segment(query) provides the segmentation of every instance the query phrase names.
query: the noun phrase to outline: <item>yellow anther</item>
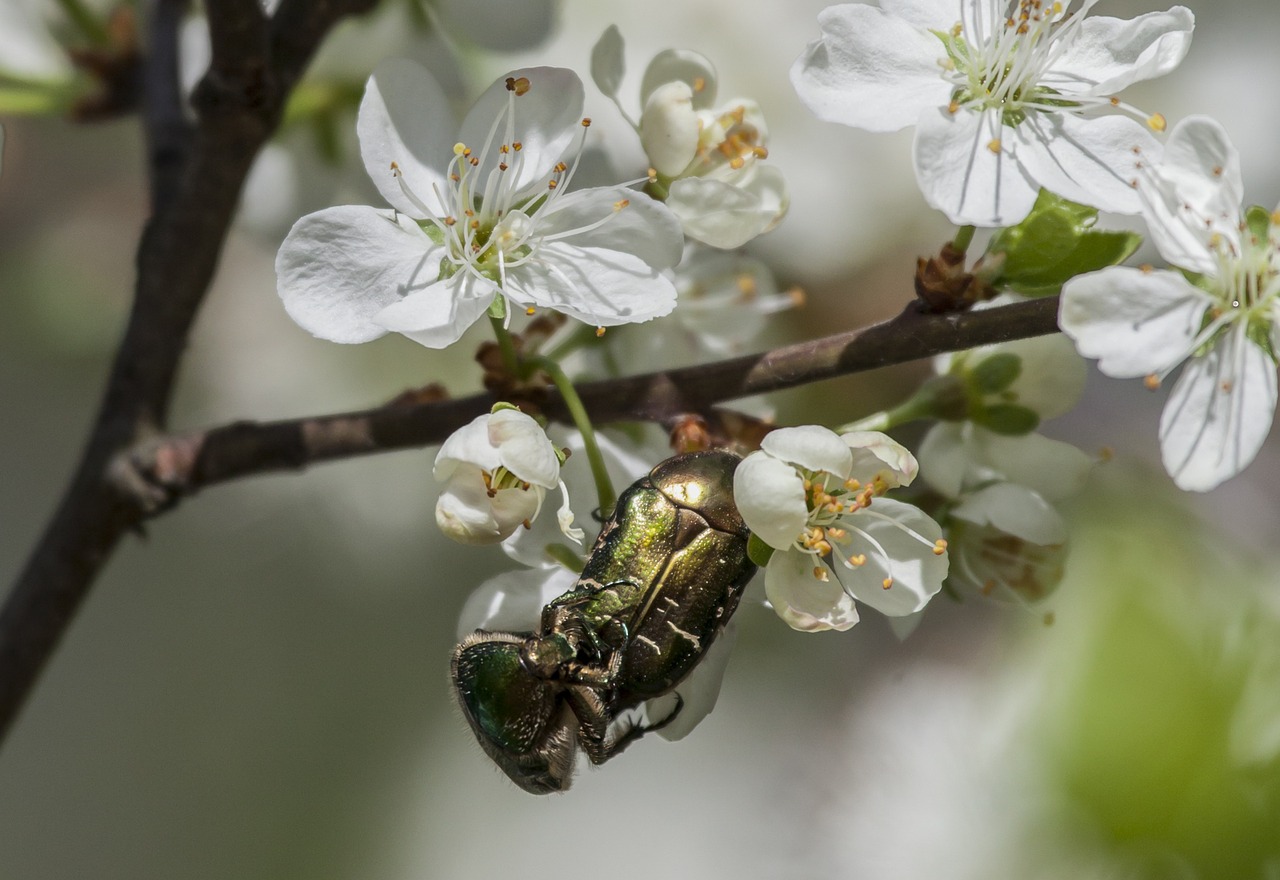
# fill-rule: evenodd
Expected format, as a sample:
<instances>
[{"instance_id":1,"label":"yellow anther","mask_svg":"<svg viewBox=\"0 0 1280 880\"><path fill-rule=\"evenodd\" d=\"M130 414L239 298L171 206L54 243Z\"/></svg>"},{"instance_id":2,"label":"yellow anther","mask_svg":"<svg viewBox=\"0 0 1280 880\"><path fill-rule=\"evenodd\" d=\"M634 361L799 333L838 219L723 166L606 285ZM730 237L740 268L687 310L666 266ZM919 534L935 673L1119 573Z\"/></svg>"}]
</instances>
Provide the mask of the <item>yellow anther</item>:
<instances>
[{"instance_id":1,"label":"yellow anther","mask_svg":"<svg viewBox=\"0 0 1280 880\"><path fill-rule=\"evenodd\" d=\"M1144 376L1143 383L1146 388L1153 391L1158 389L1160 385L1160 379L1155 373Z\"/></svg>"},{"instance_id":2,"label":"yellow anther","mask_svg":"<svg viewBox=\"0 0 1280 880\"><path fill-rule=\"evenodd\" d=\"M1000 138L994 138L988 142L987 147L989 151L996 154L1000 153L1002 144Z\"/></svg>"},{"instance_id":3,"label":"yellow anther","mask_svg":"<svg viewBox=\"0 0 1280 880\"><path fill-rule=\"evenodd\" d=\"M582 127L587 128L591 127L592 122L591 118L587 117L583 117L581 121Z\"/></svg>"},{"instance_id":4,"label":"yellow anther","mask_svg":"<svg viewBox=\"0 0 1280 880\"><path fill-rule=\"evenodd\" d=\"M528 92L531 87L531 83L527 77L508 77L505 82L507 90L514 92L518 96L522 96Z\"/></svg>"},{"instance_id":5,"label":"yellow anther","mask_svg":"<svg viewBox=\"0 0 1280 880\"><path fill-rule=\"evenodd\" d=\"M596 329L595 334L597 338L602 337L605 335L606 328L602 326L598 326Z\"/></svg>"},{"instance_id":6,"label":"yellow anther","mask_svg":"<svg viewBox=\"0 0 1280 880\"><path fill-rule=\"evenodd\" d=\"M443 221L445 225L451 227L455 225L457 221L453 216L446 216Z\"/></svg>"},{"instance_id":7,"label":"yellow anther","mask_svg":"<svg viewBox=\"0 0 1280 880\"><path fill-rule=\"evenodd\" d=\"M554 179L548 181L548 189L552 190L556 189L558 185L558 181Z\"/></svg>"},{"instance_id":8,"label":"yellow anther","mask_svg":"<svg viewBox=\"0 0 1280 880\"><path fill-rule=\"evenodd\" d=\"M784 293L791 299L793 306L800 307L804 305L806 300L806 295L802 288L794 287L789 289Z\"/></svg>"},{"instance_id":9,"label":"yellow anther","mask_svg":"<svg viewBox=\"0 0 1280 880\"><path fill-rule=\"evenodd\" d=\"M855 567L859 567L865 564L867 559L866 554L857 554L849 556L849 563Z\"/></svg>"},{"instance_id":10,"label":"yellow anther","mask_svg":"<svg viewBox=\"0 0 1280 880\"><path fill-rule=\"evenodd\" d=\"M886 577L882 582L882 589L887 590L893 586L894 580L892 577Z\"/></svg>"},{"instance_id":11,"label":"yellow anther","mask_svg":"<svg viewBox=\"0 0 1280 880\"><path fill-rule=\"evenodd\" d=\"M1155 113L1150 116L1147 121L1148 126L1154 131L1159 132L1165 132L1167 125L1167 121L1163 114L1159 113Z\"/></svg>"},{"instance_id":12,"label":"yellow anther","mask_svg":"<svg viewBox=\"0 0 1280 880\"><path fill-rule=\"evenodd\" d=\"M727 163L735 170L739 170L745 166L745 160L740 157L735 157Z\"/></svg>"},{"instance_id":13,"label":"yellow anther","mask_svg":"<svg viewBox=\"0 0 1280 880\"><path fill-rule=\"evenodd\" d=\"M536 308L532 306L528 306L525 311L527 315L531 316L535 314Z\"/></svg>"},{"instance_id":14,"label":"yellow anther","mask_svg":"<svg viewBox=\"0 0 1280 880\"><path fill-rule=\"evenodd\" d=\"M618 201L613 204L613 210L617 212L622 210L629 206L630 202L629 199L623 199Z\"/></svg>"},{"instance_id":15,"label":"yellow anther","mask_svg":"<svg viewBox=\"0 0 1280 880\"><path fill-rule=\"evenodd\" d=\"M753 298L757 293L757 286L755 278L751 275L746 273L741 273L735 279L735 283L740 293L746 298Z\"/></svg>"},{"instance_id":16,"label":"yellow anther","mask_svg":"<svg viewBox=\"0 0 1280 880\"><path fill-rule=\"evenodd\" d=\"M829 580L826 569L821 566L815 566L813 569L813 576L818 580L822 582L826 582Z\"/></svg>"},{"instance_id":17,"label":"yellow anther","mask_svg":"<svg viewBox=\"0 0 1280 880\"><path fill-rule=\"evenodd\" d=\"M399 167L397 162L393 161L390 164L390 169L394 176L400 176L402 172Z\"/></svg>"},{"instance_id":18,"label":"yellow anther","mask_svg":"<svg viewBox=\"0 0 1280 880\"><path fill-rule=\"evenodd\" d=\"M951 100L948 105L947 109L948 113L953 114L957 113L960 107L960 105L955 100Z\"/></svg>"},{"instance_id":19,"label":"yellow anther","mask_svg":"<svg viewBox=\"0 0 1280 880\"><path fill-rule=\"evenodd\" d=\"M556 173L562 173L567 172L568 168L567 164L562 161L557 163L554 169Z\"/></svg>"},{"instance_id":20,"label":"yellow anther","mask_svg":"<svg viewBox=\"0 0 1280 880\"><path fill-rule=\"evenodd\" d=\"M1119 98L1115 96L1111 96L1109 101L1112 106L1119 106L1120 102Z\"/></svg>"},{"instance_id":21,"label":"yellow anther","mask_svg":"<svg viewBox=\"0 0 1280 880\"><path fill-rule=\"evenodd\" d=\"M695 93L704 91L706 87L706 79L700 76L695 78L693 85L693 90Z\"/></svg>"},{"instance_id":22,"label":"yellow anther","mask_svg":"<svg viewBox=\"0 0 1280 880\"><path fill-rule=\"evenodd\" d=\"M504 161L503 163L499 163L498 168L501 171L505 172L509 167Z\"/></svg>"},{"instance_id":23,"label":"yellow anther","mask_svg":"<svg viewBox=\"0 0 1280 880\"><path fill-rule=\"evenodd\" d=\"M947 551L948 545L948 541L944 539L939 539L934 543L933 550L934 555L939 556L943 555Z\"/></svg>"},{"instance_id":24,"label":"yellow anther","mask_svg":"<svg viewBox=\"0 0 1280 880\"><path fill-rule=\"evenodd\" d=\"M1145 263L1138 267L1143 274L1151 274L1154 270L1154 265L1147 263Z\"/></svg>"},{"instance_id":25,"label":"yellow anther","mask_svg":"<svg viewBox=\"0 0 1280 880\"><path fill-rule=\"evenodd\" d=\"M761 159L766 159L769 155L767 147L761 146L754 146L751 151L756 158Z\"/></svg>"}]
</instances>

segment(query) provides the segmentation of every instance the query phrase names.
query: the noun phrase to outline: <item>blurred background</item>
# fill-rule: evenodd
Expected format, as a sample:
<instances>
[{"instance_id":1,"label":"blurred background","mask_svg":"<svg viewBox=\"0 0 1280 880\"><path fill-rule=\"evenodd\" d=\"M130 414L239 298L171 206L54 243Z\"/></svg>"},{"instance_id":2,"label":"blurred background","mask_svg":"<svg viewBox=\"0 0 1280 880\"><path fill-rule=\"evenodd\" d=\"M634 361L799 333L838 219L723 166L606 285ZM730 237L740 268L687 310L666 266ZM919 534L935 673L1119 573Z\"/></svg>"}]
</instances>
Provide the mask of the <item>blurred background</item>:
<instances>
[{"instance_id":1,"label":"blurred background","mask_svg":"<svg viewBox=\"0 0 1280 880\"><path fill-rule=\"evenodd\" d=\"M499 552L447 544L433 524L432 449L397 453L212 488L125 542L97 584L0 755L0 879L464 877L1280 878L1280 442L1271 442L1243 475L1205 497L1180 494L1158 466L1156 426L1164 394L1092 374L1083 405L1043 431L1092 452L1113 452L1070 511L1074 535L1066 580L1037 613L974 599L937 598L915 633L902 642L871 612L849 633L793 633L758 601L743 603L739 637L717 710L685 741L651 739L603 768L583 772L563 797L534 798L518 790L483 756L453 704L446 680L457 615L474 585L507 566ZM915 256L935 252L953 231L922 203L910 171L910 132L877 136L815 121L788 86L787 68L816 32L820 1L725 3L722 0L560 1L542 39L539 23L516 18L525 4L441 8L447 38L407 26L401 4L345 29L316 65L332 81L361 79L384 56L426 59L448 84L472 97L504 70L529 63L575 67L585 78L590 49L601 30L616 22L628 43L625 97L656 50L691 47L719 66L721 96L757 98L772 128L771 160L788 175L793 203L787 221L749 247L809 296L756 345L818 335L895 315L910 296ZM132 283L132 255L146 209L140 137L133 119L85 127L56 119L7 118L3 176L0 176L0 583L8 587L58 500L88 428L122 326ZM478 387L474 335L445 354L397 337L351 348L314 340L286 317L274 292L275 247L293 218L330 203L376 204L362 177L349 115L315 135L295 127L258 165L214 288L197 325L175 403L175 427L365 408L442 377L456 395ZM1280 201L1280 7L1268 0L1199 3L1190 55L1171 76L1126 91L1126 98L1171 120L1207 112L1223 122L1241 151L1249 203ZM928 369L927 363L812 386L774 401L781 421L839 424L897 402ZM600 144L624 144L629 133L614 108L587 87ZM0 0L7 14L56 16L38 0ZM1153 7L1133 0L1100 3L1100 12L1129 18ZM198 57L198 22L187 52Z\"/></svg>"}]
</instances>

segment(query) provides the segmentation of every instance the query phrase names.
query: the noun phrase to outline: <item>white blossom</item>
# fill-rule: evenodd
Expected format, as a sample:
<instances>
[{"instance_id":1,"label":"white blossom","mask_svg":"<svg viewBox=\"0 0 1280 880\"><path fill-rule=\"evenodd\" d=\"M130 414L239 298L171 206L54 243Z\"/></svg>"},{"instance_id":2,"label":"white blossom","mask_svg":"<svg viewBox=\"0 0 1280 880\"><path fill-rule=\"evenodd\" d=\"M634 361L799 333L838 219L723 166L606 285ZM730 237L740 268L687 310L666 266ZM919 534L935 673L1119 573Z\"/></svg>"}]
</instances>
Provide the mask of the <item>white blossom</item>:
<instances>
[{"instance_id":1,"label":"white blossom","mask_svg":"<svg viewBox=\"0 0 1280 880\"><path fill-rule=\"evenodd\" d=\"M920 611L940 588L947 571L946 546L937 523L915 507L883 496L889 489L909 484L917 472L916 460L905 448L877 432L853 432L840 435L818 425L774 430L764 438L761 449L744 459L735 473L734 500L753 535L774 549L764 572L766 593L778 614L796 630L847 630L859 620L854 598L889 616L904 616Z\"/></svg>"},{"instance_id":2,"label":"white blossom","mask_svg":"<svg viewBox=\"0 0 1280 880\"><path fill-rule=\"evenodd\" d=\"M801 98L820 118L878 132L894 131L915 123L914 165L925 200L958 224L1001 226L1015 224L1028 214L1041 187L1078 202L1121 213L1138 213L1139 204L1122 169L1134 146L1151 152L1157 144L1146 128L1163 129L1163 116L1145 114L1113 97L1128 84L1170 72L1186 54L1194 21L1191 12L1181 6L1127 20L1086 15L1097 0L1085 0L1069 14L1070 1L1008 0L885 0L880 5L850 4L829 7L818 16L822 37L811 43L792 68L792 82Z\"/></svg>"},{"instance_id":3,"label":"white blossom","mask_svg":"<svg viewBox=\"0 0 1280 880\"><path fill-rule=\"evenodd\" d=\"M446 439L437 456L433 471L437 481L445 484L436 507L436 521L446 535L462 543L475 544L498 543L538 516L548 490L559 489L565 499L557 517L562 533L580 543L583 531L572 527L573 517L560 471L563 459L537 422L517 409L499 404L492 413L481 415Z\"/></svg>"},{"instance_id":4,"label":"white blossom","mask_svg":"<svg viewBox=\"0 0 1280 880\"><path fill-rule=\"evenodd\" d=\"M1163 411L1159 432L1163 463L1178 487L1205 492L1238 473L1253 460L1269 432L1277 402L1276 353L1280 322L1280 212L1256 211L1245 217L1239 156L1219 123L1205 117L1190 117L1174 127L1161 160L1151 163L1138 156L1135 181L1151 236L1164 259L1182 271L1114 267L1077 277L1064 286L1058 322L1084 356L1098 359L1100 371L1114 377L1143 377L1152 389L1181 364L1183 368Z\"/></svg>"},{"instance_id":5,"label":"white blossom","mask_svg":"<svg viewBox=\"0 0 1280 880\"><path fill-rule=\"evenodd\" d=\"M642 111L636 128L655 177L650 186L665 195L665 203L681 221L686 236L717 248L736 248L776 226L788 209L790 197L782 171L762 161L768 156L768 128L759 105L749 98L738 98L713 108L717 90L716 70L709 60L692 50L669 49L653 57L642 78L640 98ZM599 88L618 105L617 90L623 74L622 39L615 26L608 28L592 51L592 75Z\"/></svg>"},{"instance_id":6,"label":"white blossom","mask_svg":"<svg viewBox=\"0 0 1280 880\"><path fill-rule=\"evenodd\" d=\"M569 190L588 120L581 119L582 85L573 72L554 68L519 69L498 81L479 99L463 123L459 140L452 143L441 121L449 113L446 96L424 68L397 59L381 64L369 81L356 126L366 169L393 211L357 206L334 207L301 218L286 238L276 260L279 293L291 317L312 334L338 342L364 342L395 330L429 347L446 347L492 306L555 309L597 327L639 322L670 312L675 303L675 289L662 272L678 262L683 244L678 222L665 207L640 193L621 186Z\"/></svg>"}]
</instances>

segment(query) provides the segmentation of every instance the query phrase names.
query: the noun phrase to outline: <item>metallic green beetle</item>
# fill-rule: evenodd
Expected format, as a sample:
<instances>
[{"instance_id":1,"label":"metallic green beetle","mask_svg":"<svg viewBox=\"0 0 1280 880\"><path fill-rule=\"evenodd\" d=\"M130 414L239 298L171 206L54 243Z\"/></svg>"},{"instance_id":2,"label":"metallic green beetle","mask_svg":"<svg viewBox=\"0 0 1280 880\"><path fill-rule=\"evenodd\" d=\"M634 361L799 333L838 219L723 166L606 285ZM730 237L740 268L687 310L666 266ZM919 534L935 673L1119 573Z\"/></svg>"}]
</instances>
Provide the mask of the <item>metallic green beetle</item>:
<instances>
[{"instance_id":1,"label":"metallic green beetle","mask_svg":"<svg viewBox=\"0 0 1280 880\"><path fill-rule=\"evenodd\" d=\"M732 477L740 458L723 450L682 455L666 460L622 493L613 515L605 523L575 586L544 607L539 633L475 632L458 644L452 659L452 679L461 707L481 746L515 783L535 794L568 789L579 745L595 765L603 763L644 734L669 724L684 705L681 699L666 718L642 727L619 717L645 701L672 692L699 663L736 608L744 587L756 569L746 555L749 533L732 499Z\"/></svg>"}]
</instances>

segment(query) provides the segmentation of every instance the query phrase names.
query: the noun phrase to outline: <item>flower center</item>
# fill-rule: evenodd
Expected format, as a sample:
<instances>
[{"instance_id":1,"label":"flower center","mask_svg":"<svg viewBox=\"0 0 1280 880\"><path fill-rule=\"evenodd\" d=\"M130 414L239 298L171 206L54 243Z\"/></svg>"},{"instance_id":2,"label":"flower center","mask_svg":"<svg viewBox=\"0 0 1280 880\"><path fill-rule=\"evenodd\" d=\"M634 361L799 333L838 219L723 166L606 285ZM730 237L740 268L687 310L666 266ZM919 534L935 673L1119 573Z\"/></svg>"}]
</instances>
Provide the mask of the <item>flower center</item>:
<instances>
[{"instance_id":1,"label":"flower center","mask_svg":"<svg viewBox=\"0 0 1280 880\"><path fill-rule=\"evenodd\" d=\"M935 31L945 47L946 57L938 61L945 79L954 86L948 109L953 114L961 110L998 112L1003 124L1014 127L1036 112L1083 112L1089 108L1110 107L1146 122L1152 129L1163 131L1166 120L1159 113L1149 115L1110 96L1098 96L1087 93L1087 83L1074 76L1053 73L1052 68L1077 35L1086 13L1098 0L1084 0L1079 10L1069 15L1065 12L1070 0L1047 3L1042 0L990 0L987 6L961 4L971 14L947 32ZM998 141L989 146L999 152ZM1065 92L1054 87L1054 83L1065 87Z\"/></svg>"},{"instance_id":2,"label":"flower center","mask_svg":"<svg viewBox=\"0 0 1280 880\"><path fill-rule=\"evenodd\" d=\"M423 215L421 223L432 238L446 249L439 269L442 280L463 271L505 286L507 271L533 257L540 243L548 237L537 235L538 220L550 212L565 192L576 170L590 118L583 118L577 143L570 150L570 162L559 161L544 180L521 184L521 172L525 163L524 144L516 138L516 100L530 91L532 85L527 77L509 77L506 81L508 99L478 150L461 142L455 144L443 187L434 188L435 201L443 207L443 217L428 208L422 199L410 190L397 166L392 167L404 193ZM583 232L579 228L553 237Z\"/></svg>"}]
</instances>

